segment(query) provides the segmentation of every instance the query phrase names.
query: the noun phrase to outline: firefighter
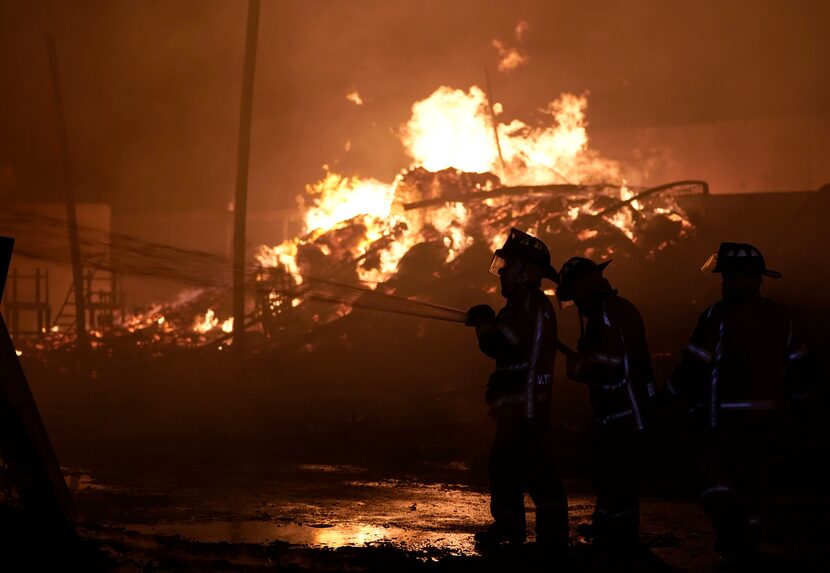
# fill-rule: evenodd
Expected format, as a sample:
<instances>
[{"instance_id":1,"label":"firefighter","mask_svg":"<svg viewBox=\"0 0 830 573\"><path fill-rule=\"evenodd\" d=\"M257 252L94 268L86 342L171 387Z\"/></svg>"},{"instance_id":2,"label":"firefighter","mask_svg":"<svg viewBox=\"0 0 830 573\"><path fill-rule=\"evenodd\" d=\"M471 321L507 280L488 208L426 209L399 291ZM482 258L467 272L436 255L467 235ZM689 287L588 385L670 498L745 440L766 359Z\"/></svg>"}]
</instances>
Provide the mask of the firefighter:
<instances>
[{"instance_id":1,"label":"firefighter","mask_svg":"<svg viewBox=\"0 0 830 573\"><path fill-rule=\"evenodd\" d=\"M473 306L468 312L467 325L475 327L480 350L496 361L494 373L490 376L485 397L496 423L496 432L490 455L489 472L491 495L490 510L495 522L488 528L474 537L481 548L490 548L504 542L521 543L527 538L523 494L526 488L536 507L536 534L538 548L564 556L568 549L568 519L565 492L552 452L550 420L551 410L551 389L557 337L557 322L551 302L541 290L541 280L557 280L557 273L550 263L550 253L542 241L514 228L501 249L496 250L489 271L499 277L502 295L506 300L505 306L497 313L488 305Z\"/></svg>"},{"instance_id":2,"label":"firefighter","mask_svg":"<svg viewBox=\"0 0 830 573\"><path fill-rule=\"evenodd\" d=\"M715 550L727 553L753 554L758 551L760 540L760 518L765 470L775 438L780 430L788 403L804 398L806 389L807 350L795 332L792 321L783 307L759 293L763 277L780 278L781 274L767 268L763 257L757 248L749 244L725 242L707 260L701 270L722 274L722 298L702 313L688 343L682 350L682 360L667 383L668 394L691 401L695 443L699 450L701 489L699 498L716 531Z\"/></svg>"},{"instance_id":3,"label":"firefighter","mask_svg":"<svg viewBox=\"0 0 830 573\"><path fill-rule=\"evenodd\" d=\"M591 525L584 528L596 549L624 551L637 549L639 532L639 500L640 458L648 404L655 392L651 362L642 318L638 310L631 302L619 296L602 273L611 260L598 264L588 258L574 257L565 262L561 270L557 298L565 302L572 301L578 309L581 334L576 353L569 354L566 363L568 378L587 384L593 409L593 477L596 493L596 501Z\"/></svg>"}]
</instances>

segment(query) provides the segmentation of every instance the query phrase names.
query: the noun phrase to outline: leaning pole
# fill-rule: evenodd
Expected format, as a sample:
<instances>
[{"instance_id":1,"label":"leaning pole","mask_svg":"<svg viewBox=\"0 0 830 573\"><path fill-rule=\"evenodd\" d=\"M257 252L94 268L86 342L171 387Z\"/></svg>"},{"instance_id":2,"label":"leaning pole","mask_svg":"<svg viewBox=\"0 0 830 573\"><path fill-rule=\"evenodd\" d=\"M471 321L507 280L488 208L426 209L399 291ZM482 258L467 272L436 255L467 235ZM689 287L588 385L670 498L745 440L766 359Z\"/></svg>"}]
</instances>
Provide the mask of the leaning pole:
<instances>
[{"instance_id":1,"label":"leaning pole","mask_svg":"<svg viewBox=\"0 0 830 573\"><path fill-rule=\"evenodd\" d=\"M89 347L89 343L86 328L86 319L83 274L74 189L74 183L72 175L65 115L64 110L56 48L54 40L50 35L47 39L47 45L57 124L63 176L62 181L65 201L68 232L68 239L73 279L77 337L76 339L77 349L82 371L86 361L86 354Z\"/></svg>"},{"instance_id":2,"label":"leaning pole","mask_svg":"<svg viewBox=\"0 0 830 573\"><path fill-rule=\"evenodd\" d=\"M249 169L252 109L260 4L260 0L249 0L243 74L239 130L236 188L234 207L233 280L233 347L239 367L240 374L244 374L245 340L245 256L248 176Z\"/></svg>"},{"instance_id":3,"label":"leaning pole","mask_svg":"<svg viewBox=\"0 0 830 573\"><path fill-rule=\"evenodd\" d=\"M22 508L37 533L53 541L71 541L75 535L75 512L72 499L50 440L4 320L0 312L0 455L3 459L7 482L17 493ZM2 296L15 240L9 237L0 237L0 301Z\"/></svg>"}]
</instances>

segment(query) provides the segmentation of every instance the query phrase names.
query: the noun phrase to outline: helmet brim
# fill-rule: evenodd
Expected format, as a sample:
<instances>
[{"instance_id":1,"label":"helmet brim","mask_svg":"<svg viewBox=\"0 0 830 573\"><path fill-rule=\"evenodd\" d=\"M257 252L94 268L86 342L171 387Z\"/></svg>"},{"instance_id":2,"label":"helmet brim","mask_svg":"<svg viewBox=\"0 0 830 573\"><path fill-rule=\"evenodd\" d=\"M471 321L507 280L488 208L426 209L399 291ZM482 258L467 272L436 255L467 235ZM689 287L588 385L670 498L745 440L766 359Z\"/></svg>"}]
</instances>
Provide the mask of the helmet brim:
<instances>
[{"instance_id":1,"label":"helmet brim","mask_svg":"<svg viewBox=\"0 0 830 573\"><path fill-rule=\"evenodd\" d=\"M556 295L558 299L564 302L568 302L572 301L575 287L587 277L595 273L600 273L613 261L610 259L597 264L580 277L573 281L568 281L568 284L562 284L561 276L560 274L558 283L559 288L557 288Z\"/></svg>"},{"instance_id":2,"label":"helmet brim","mask_svg":"<svg viewBox=\"0 0 830 573\"><path fill-rule=\"evenodd\" d=\"M494 253L489 269L490 274L498 277L498 271L506 265L508 260L513 259L525 260L525 259L513 253L508 253L503 249L497 249ZM555 268L549 264L545 266L532 261L525 261L538 267L543 271L543 277L552 281L558 285L560 280L559 274Z\"/></svg>"},{"instance_id":3,"label":"helmet brim","mask_svg":"<svg viewBox=\"0 0 830 573\"><path fill-rule=\"evenodd\" d=\"M709 272L715 274L723 274L724 270L718 265L718 253L712 253L707 259L701 267L701 271L705 273ZM782 273L774 270L765 268L763 271L755 271L735 269L735 272L747 272L753 274L759 274L768 277L778 279L783 277Z\"/></svg>"}]
</instances>

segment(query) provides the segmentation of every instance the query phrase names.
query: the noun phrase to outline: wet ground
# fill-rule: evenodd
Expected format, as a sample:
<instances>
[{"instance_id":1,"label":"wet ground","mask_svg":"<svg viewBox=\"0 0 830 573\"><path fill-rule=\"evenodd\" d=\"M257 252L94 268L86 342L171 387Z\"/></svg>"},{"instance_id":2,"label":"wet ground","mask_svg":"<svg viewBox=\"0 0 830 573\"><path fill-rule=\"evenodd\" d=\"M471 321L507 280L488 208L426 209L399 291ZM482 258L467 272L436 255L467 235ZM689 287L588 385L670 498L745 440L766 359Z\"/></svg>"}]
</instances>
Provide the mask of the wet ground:
<instances>
[{"instance_id":1,"label":"wet ground","mask_svg":"<svg viewBox=\"0 0 830 573\"><path fill-rule=\"evenodd\" d=\"M302 571L437 569L455 571L530 567L534 561L530 553L480 556L473 543L473 533L489 522L487 491L471 477L470 468L461 462L415 466L406 473L354 465L289 464L237 466L191 465L157 471L150 467L137 467L125 473L125 468L69 468L77 506L88 526L83 527L84 536L97 542L122 571L205 570L255 570L279 567ZM719 571L736 569L711 550L713 536L707 520L694 500L661 495L645 495L642 501L642 539L647 552L624 565L594 554L576 529L589 520L594 498L581 484L568 483L572 541L574 546L573 570L645 570ZM827 540L824 532L805 530L799 516L830 507L830 500L804 497L777 498L770 508L778 525L769 528L764 561L737 570L825 570L815 566ZM532 548L533 511L528 499L529 542L525 550Z\"/></svg>"},{"instance_id":2,"label":"wet ground","mask_svg":"<svg viewBox=\"0 0 830 573\"><path fill-rule=\"evenodd\" d=\"M280 380L258 379L239 385L226 376L228 367L215 356L126 363L113 361L95 380L72 380L53 365L29 364L27 372L54 445L66 470L82 522L81 535L106 559L106 567L79 570L162 571L527 571L536 562L531 542L513 552L480 555L472 543L473 533L489 523L486 462L493 426L482 412L480 384L452 385L445 380L484 380L470 373L418 378L425 388L377 373L374 366L357 368L355 351L343 350L331 355L291 357L299 363L287 370L288 359L261 371ZM594 553L578 534L578 526L588 520L593 504L590 485L590 434L568 420L591 418L586 397L570 396L566 386L553 430L568 494L574 571L660 570L703 571L735 570L712 551L713 533L697 502L685 487L692 473L681 430L666 422L684 419L684 413L666 411L652 433L644 474L648 477L642 500L642 540L647 551L624 563ZM823 413L802 456L780 457L767 524L764 560L741 570L826 571L822 560L828 540L825 516L830 514ZM420 377L415 365L403 364L398 371ZM338 377L322 373L325 364L337 366ZM528 520L532 533L533 511L528 500ZM457 364L438 356L431 363Z\"/></svg>"},{"instance_id":3,"label":"wet ground","mask_svg":"<svg viewBox=\"0 0 830 573\"><path fill-rule=\"evenodd\" d=\"M419 481L415 476L384 476L360 466L313 464L291 464L283 470L266 470L250 467L226 468L220 471L201 469L188 476L139 476L122 483L108 482L107 478L94 479L82 472L75 497L87 520L116 525L141 534L179 536L199 542L264 543L279 541L312 547L331 548L392 542L415 551L430 547L458 555L473 554L472 535L477 525L488 522L487 498L464 483Z\"/></svg>"}]
</instances>

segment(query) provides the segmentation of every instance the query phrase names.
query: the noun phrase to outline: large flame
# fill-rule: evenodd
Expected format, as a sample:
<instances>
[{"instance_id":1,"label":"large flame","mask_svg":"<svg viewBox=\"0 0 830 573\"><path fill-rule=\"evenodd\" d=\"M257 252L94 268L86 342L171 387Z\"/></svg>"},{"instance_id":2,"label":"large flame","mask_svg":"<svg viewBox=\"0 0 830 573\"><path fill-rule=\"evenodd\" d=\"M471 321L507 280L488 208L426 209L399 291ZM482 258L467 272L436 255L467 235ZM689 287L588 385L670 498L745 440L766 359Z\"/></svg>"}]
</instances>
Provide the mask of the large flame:
<instances>
[{"instance_id":1,"label":"large flame","mask_svg":"<svg viewBox=\"0 0 830 573\"><path fill-rule=\"evenodd\" d=\"M311 204L305 214L304 220L306 233L318 233L327 231L341 223L359 217L366 219L385 219L389 217L394 196L394 186L373 179L349 178L329 171L322 180L305 188Z\"/></svg>"},{"instance_id":2,"label":"large flame","mask_svg":"<svg viewBox=\"0 0 830 573\"><path fill-rule=\"evenodd\" d=\"M434 172L451 168L470 173L497 173L506 185L539 185L564 182L579 183L621 180L619 164L600 157L589 149L585 117L587 97L565 94L542 109L544 123L534 127L517 119L495 125L484 90L474 85L467 92L442 85L429 96L413 105L411 117L401 131L401 139L415 166ZM297 284L302 282L297 256L299 246L311 242L333 229L359 222L364 230L362 239L351 246L350 255L357 260L375 246L376 266L357 266L359 279L371 283L384 281L394 274L400 260L412 246L425 240L424 231L439 232L448 251L448 263L463 252L472 242L466 231L467 211L463 203L448 203L423 215L407 215L395 205L404 201L397 195L400 177L391 183L365 178L344 176L330 171L326 172L321 180L307 187L301 206L304 211L304 236L274 247L262 246L256 257L262 267L280 267L294 276ZM500 158L494 131L497 131L502 154ZM504 106L494 101L493 109L501 110ZM327 245L319 247L326 254Z\"/></svg>"},{"instance_id":3,"label":"large flame","mask_svg":"<svg viewBox=\"0 0 830 573\"><path fill-rule=\"evenodd\" d=\"M427 98L414 104L412 108L412 116L402 132L402 141L414 162L430 171L438 171L450 167L469 172L479 172L494 171L498 161L498 153L490 120L487 116L487 101L484 92L477 86L472 86L467 94L462 90L442 86Z\"/></svg>"},{"instance_id":4,"label":"large flame","mask_svg":"<svg viewBox=\"0 0 830 573\"><path fill-rule=\"evenodd\" d=\"M274 247L262 246L256 258L262 267L282 269L295 285L302 285L302 250L307 248L311 258L319 261L318 252L341 268L351 266L360 280L372 284L388 281L397 271L401 259L418 243L444 244L448 264L481 237L495 250L504 240L508 229L484 227L489 215L472 214L468 205L447 195L445 182L456 183L456 193L486 193L500 187L539 186L565 183L575 185L598 185L605 190L600 203L589 194L565 203L558 218L566 225L589 221L612 202L631 199L634 194L625 182L620 163L604 158L589 147L586 113L588 103L586 95L563 94L540 110L540 121L534 124L517 119L502 121L504 107L498 102L488 102L484 90L474 85L468 91L441 86L426 98L413 104L410 120L401 128L400 138L413 163L390 183L368 178L341 175L327 169L321 181L307 186L305 195L300 201L304 219L304 234ZM538 234L544 213L537 213L540 204L531 200L515 201L506 194L495 194L479 204L495 213L489 220L501 227L504 221L526 221L519 226L531 234ZM636 200L602 218L620 231L635 243L635 214L643 206ZM577 240L586 243L585 256L595 253L589 243L601 234L598 229L577 227L572 233ZM293 308L302 303L302 295L296 293L276 296L269 306L281 309L289 299ZM434 199L429 209L403 210L404 203ZM616 197L608 187L619 189ZM674 221L672 212L664 215ZM517 41L524 30L517 30Z\"/></svg>"},{"instance_id":5,"label":"large flame","mask_svg":"<svg viewBox=\"0 0 830 573\"><path fill-rule=\"evenodd\" d=\"M499 141L505 166L501 165L493 125L493 118L488 111L486 96L480 88L473 86L467 92L442 86L426 99L414 104L412 116L402 133L402 140L414 162L433 172L450 167L470 172L498 172L506 185L539 185L568 182L577 184L621 180L619 163L602 158L588 148L587 124L585 118L587 97L565 94L548 104L542 111L546 123L533 127L517 119L497 125Z\"/></svg>"}]
</instances>

